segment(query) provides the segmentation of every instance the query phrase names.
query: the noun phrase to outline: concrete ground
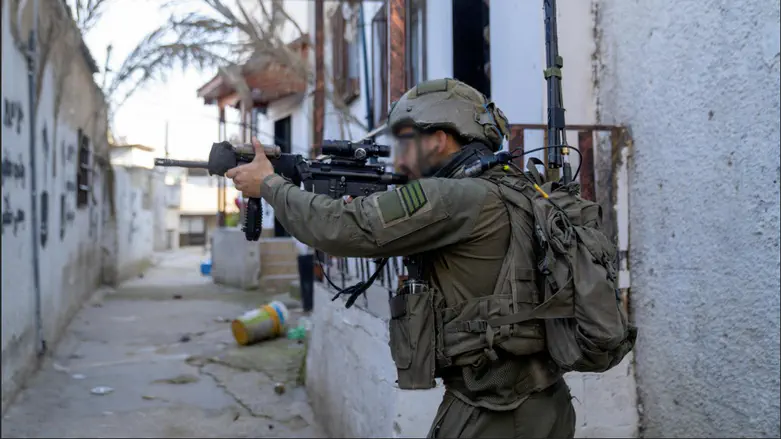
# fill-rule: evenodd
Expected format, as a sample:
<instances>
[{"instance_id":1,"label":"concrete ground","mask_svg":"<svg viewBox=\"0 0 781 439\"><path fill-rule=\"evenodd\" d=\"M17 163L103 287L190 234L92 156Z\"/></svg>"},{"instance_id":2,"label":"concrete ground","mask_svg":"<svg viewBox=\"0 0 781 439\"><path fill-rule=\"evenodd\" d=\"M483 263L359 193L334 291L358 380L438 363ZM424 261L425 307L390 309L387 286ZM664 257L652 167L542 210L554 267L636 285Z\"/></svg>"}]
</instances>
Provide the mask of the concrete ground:
<instances>
[{"instance_id":1,"label":"concrete ground","mask_svg":"<svg viewBox=\"0 0 781 439\"><path fill-rule=\"evenodd\" d=\"M2 437L324 437L315 425L305 389L302 385L306 346L301 342L281 338L248 347L238 347L231 336L229 319L274 299L285 298L291 309L291 321L294 325L301 314L296 301L279 291L244 292L214 285L209 277L200 276L199 263L203 257L201 248L156 254L157 263L142 276L124 283L116 289L97 293L76 316L55 351L30 381L3 418ZM279 383L284 384L284 392L276 393ZM100 395L101 386L109 393Z\"/></svg>"}]
</instances>

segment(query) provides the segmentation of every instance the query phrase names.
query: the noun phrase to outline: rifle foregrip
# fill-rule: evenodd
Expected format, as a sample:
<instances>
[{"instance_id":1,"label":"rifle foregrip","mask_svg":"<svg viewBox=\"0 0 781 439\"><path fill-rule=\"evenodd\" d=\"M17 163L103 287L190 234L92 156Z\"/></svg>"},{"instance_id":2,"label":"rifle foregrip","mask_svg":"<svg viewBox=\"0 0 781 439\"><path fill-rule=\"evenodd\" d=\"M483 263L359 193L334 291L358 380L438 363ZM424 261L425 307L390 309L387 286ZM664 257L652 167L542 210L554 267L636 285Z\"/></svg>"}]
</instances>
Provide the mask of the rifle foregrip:
<instances>
[{"instance_id":1,"label":"rifle foregrip","mask_svg":"<svg viewBox=\"0 0 781 439\"><path fill-rule=\"evenodd\" d=\"M246 205L245 210L244 224L243 229L245 234L245 238L249 241L257 241L261 235L262 225L262 208L260 198L249 198Z\"/></svg>"}]
</instances>

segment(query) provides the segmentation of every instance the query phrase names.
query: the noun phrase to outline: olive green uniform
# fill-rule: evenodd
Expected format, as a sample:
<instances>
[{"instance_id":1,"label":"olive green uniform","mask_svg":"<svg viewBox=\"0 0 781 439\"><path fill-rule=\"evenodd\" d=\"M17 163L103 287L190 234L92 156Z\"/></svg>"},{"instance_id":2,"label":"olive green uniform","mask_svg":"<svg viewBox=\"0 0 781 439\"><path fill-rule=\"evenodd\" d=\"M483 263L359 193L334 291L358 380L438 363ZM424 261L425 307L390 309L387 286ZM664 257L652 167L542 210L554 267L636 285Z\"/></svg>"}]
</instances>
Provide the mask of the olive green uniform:
<instances>
[{"instance_id":1,"label":"olive green uniform","mask_svg":"<svg viewBox=\"0 0 781 439\"><path fill-rule=\"evenodd\" d=\"M274 208L276 216L286 230L303 243L336 256L351 257L386 257L425 254L425 278L437 293L434 299L448 321L476 298L493 295L499 284L504 285L509 274L502 271L512 238L508 209L496 185L484 179L468 178L428 178L415 181L393 191L356 198L350 203L303 191L280 176L272 174L263 181L261 195ZM498 358L489 361L479 355L457 355L437 346L437 375L443 378L447 390L429 437L546 437L557 438L574 437L575 416L568 387L544 351L540 330L534 326L531 337L541 340L529 355L520 356L497 349ZM533 278L520 269L512 271L516 281L529 283L533 292ZM485 334L473 334L455 329L450 340L468 336L484 341ZM531 255L531 231L527 230L529 246L523 251Z\"/></svg>"}]
</instances>

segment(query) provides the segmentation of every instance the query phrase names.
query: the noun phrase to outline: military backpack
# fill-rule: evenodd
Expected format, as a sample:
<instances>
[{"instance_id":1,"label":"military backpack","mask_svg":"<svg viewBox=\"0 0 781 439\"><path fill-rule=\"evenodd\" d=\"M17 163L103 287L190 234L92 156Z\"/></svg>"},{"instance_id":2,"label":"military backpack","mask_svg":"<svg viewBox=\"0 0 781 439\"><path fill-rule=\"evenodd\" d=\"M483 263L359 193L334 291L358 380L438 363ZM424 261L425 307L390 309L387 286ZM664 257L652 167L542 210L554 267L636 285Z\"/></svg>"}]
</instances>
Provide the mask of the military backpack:
<instances>
[{"instance_id":1,"label":"military backpack","mask_svg":"<svg viewBox=\"0 0 781 439\"><path fill-rule=\"evenodd\" d=\"M533 158L529 162L524 176L511 176L495 179L507 204L517 209L528 208L530 201L534 224L538 278L538 286L543 302L531 310L487 320L491 329L537 319L544 322L546 348L552 359L562 371L603 372L617 365L633 349L638 330L630 324L617 287L616 246L605 234L602 227L602 213L600 205L580 197L580 186L576 182L565 185L545 179L535 168L542 162Z\"/></svg>"}]
</instances>

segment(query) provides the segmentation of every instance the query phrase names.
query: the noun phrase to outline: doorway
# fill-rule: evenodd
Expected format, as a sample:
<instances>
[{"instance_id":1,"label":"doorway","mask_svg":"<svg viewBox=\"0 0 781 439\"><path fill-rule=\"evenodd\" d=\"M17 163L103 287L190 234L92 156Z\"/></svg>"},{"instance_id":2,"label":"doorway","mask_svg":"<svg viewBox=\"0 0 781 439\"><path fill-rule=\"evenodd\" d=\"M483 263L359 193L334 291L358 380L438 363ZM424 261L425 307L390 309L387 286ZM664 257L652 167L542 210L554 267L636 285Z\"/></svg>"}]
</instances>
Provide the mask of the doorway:
<instances>
[{"instance_id":1,"label":"doorway","mask_svg":"<svg viewBox=\"0 0 781 439\"><path fill-rule=\"evenodd\" d=\"M274 143L281 148L282 153L291 153L291 138L292 134L291 123L291 117L287 116L274 122ZM274 221L274 237L289 237L290 235L280 223L275 216Z\"/></svg>"},{"instance_id":2,"label":"doorway","mask_svg":"<svg viewBox=\"0 0 781 439\"><path fill-rule=\"evenodd\" d=\"M453 47L459 49L453 51L453 70L454 78L462 81L478 90L490 99L490 59L489 30L489 0L452 0L453 20Z\"/></svg>"}]
</instances>

